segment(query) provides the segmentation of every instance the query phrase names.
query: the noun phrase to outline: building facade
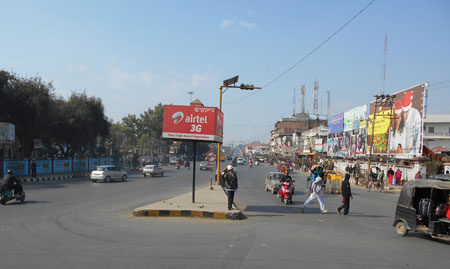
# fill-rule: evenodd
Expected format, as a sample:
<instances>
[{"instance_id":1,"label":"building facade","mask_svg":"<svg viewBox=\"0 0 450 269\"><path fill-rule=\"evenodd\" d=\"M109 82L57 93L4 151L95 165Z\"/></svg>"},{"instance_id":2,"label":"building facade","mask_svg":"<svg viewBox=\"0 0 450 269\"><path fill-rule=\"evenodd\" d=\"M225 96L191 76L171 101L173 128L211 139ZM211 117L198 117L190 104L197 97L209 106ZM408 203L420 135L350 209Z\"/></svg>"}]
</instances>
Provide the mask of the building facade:
<instances>
[{"instance_id":1,"label":"building facade","mask_svg":"<svg viewBox=\"0 0 450 269\"><path fill-rule=\"evenodd\" d=\"M444 152L444 150L450 151L450 114L428 114L424 120L424 130L423 145L427 147L431 150L439 148L439 152Z\"/></svg>"},{"instance_id":2,"label":"building facade","mask_svg":"<svg viewBox=\"0 0 450 269\"><path fill-rule=\"evenodd\" d=\"M302 133L308 130L321 125L327 125L327 118L319 117L315 115L311 115L304 113L300 113L290 118L283 118L275 123L272 131L271 132L271 141L270 145L272 154L273 153L284 155L293 155L296 149L301 142Z\"/></svg>"}]
</instances>

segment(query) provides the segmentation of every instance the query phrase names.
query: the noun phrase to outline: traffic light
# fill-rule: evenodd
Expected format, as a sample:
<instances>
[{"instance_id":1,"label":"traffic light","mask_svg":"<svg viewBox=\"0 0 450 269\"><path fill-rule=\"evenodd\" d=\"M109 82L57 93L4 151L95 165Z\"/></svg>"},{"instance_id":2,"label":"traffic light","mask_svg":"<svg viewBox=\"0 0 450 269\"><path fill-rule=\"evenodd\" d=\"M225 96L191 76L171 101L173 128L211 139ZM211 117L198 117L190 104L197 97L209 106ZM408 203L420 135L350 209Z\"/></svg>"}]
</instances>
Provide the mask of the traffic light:
<instances>
[{"instance_id":1,"label":"traffic light","mask_svg":"<svg viewBox=\"0 0 450 269\"><path fill-rule=\"evenodd\" d=\"M255 88L253 84L241 84L240 87L241 90L254 90Z\"/></svg>"}]
</instances>

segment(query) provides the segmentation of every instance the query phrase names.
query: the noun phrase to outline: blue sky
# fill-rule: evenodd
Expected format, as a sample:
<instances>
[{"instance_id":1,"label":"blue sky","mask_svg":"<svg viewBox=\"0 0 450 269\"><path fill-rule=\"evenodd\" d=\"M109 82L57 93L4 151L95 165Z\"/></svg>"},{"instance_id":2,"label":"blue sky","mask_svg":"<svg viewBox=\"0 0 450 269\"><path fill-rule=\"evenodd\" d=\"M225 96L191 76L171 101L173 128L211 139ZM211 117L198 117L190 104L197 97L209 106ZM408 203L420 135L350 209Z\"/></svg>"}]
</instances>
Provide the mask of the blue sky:
<instances>
[{"instance_id":1,"label":"blue sky","mask_svg":"<svg viewBox=\"0 0 450 269\"><path fill-rule=\"evenodd\" d=\"M24 1L0 0L0 24L2 28L0 47L0 68L26 76L39 76L54 83L57 94L68 97L72 91L86 90L87 94L102 98L108 117L118 121L127 114L139 114L160 102L164 104L189 104L189 90L207 106L219 106L218 89L224 79L239 74L240 82L264 86L312 50L364 7L371 0L327 1L92 1ZM387 71L386 92L392 93L423 82L430 82L427 113L450 113L450 82L432 85L450 79L450 1L377 0L370 7L332 39L298 66L274 83L246 99L236 102L250 93L230 88L223 96L223 110L225 114L225 142L248 142L255 139L268 141L271 128L276 121L292 114L293 88L297 90L297 113L300 109L299 90L304 83L307 91L307 111L312 111L312 95L314 79L319 81L319 110L326 114L326 90L331 91L331 115L336 114L368 102L382 87L381 72L383 61L384 36L388 34Z\"/></svg>"}]
</instances>

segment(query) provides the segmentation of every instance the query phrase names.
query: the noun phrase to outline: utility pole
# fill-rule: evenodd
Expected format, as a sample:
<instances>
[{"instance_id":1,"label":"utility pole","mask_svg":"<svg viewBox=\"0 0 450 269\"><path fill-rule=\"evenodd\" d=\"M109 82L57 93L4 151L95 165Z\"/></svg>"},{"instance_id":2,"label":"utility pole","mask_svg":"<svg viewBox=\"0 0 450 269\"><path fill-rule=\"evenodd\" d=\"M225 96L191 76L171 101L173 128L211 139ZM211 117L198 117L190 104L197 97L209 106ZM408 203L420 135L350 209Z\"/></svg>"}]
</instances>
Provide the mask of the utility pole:
<instances>
[{"instance_id":1,"label":"utility pole","mask_svg":"<svg viewBox=\"0 0 450 269\"><path fill-rule=\"evenodd\" d=\"M370 149L369 150L369 156L367 173L366 180L367 180L367 184L369 184L369 179L371 172L371 166L373 147L375 134L374 134L376 119L377 115L382 117L391 119L396 116L392 114L393 101L395 97L395 95L394 94L390 95L386 95L382 94L383 95L375 95L374 111L372 120L368 119L368 124L371 120L372 121ZM389 113L383 113L385 114L376 115L379 113L377 111L379 107L389 109Z\"/></svg>"},{"instance_id":2,"label":"utility pole","mask_svg":"<svg viewBox=\"0 0 450 269\"><path fill-rule=\"evenodd\" d=\"M386 68L387 50L387 35L385 35L384 48L384 60L382 68L382 73L383 85L382 89L381 94L384 94L386 85Z\"/></svg>"}]
</instances>

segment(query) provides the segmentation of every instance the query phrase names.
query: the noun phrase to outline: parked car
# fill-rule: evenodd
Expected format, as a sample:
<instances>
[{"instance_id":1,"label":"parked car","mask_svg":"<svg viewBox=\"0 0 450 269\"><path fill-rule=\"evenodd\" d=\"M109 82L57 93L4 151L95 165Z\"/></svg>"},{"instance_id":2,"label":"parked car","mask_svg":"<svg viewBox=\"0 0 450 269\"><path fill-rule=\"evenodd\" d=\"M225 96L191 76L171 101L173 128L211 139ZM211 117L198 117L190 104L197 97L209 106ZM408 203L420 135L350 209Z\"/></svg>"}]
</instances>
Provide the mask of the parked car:
<instances>
[{"instance_id":1,"label":"parked car","mask_svg":"<svg viewBox=\"0 0 450 269\"><path fill-rule=\"evenodd\" d=\"M240 165L244 165L245 164L245 160L242 158L237 158L237 164Z\"/></svg>"},{"instance_id":2,"label":"parked car","mask_svg":"<svg viewBox=\"0 0 450 269\"><path fill-rule=\"evenodd\" d=\"M112 165L106 165L102 166L98 166L91 172L90 177L93 183L94 182L103 181L103 182L108 183L115 180L126 181L127 179L127 172L121 169L120 167Z\"/></svg>"},{"instance_id":3,"label":"parked car","mask_svg":"<svg viewBox=\"0 0 450 269\"><path fill-rule=\"evenodd\" d=\"M272 194L278 193L277 192L280 187L280 181L284 176L284 174L283 173L275 172L270 172L267 176L265 180L265 186L264 184L265 191L269 191L270 190Z\"/></svg>"},{"instance_id":4,"label":"parked car","mask_svg":"<svg viewBox=\"0 0 450 269\"><path fill-rule=\"evenodd\" d=\"M143 173L144 177L150 176L154 176L158 175L162 176L164 175L164 171L163 171L162 167L161 167L157 165L146 165L143 170Z\"/></svg>"}]
</instances>

